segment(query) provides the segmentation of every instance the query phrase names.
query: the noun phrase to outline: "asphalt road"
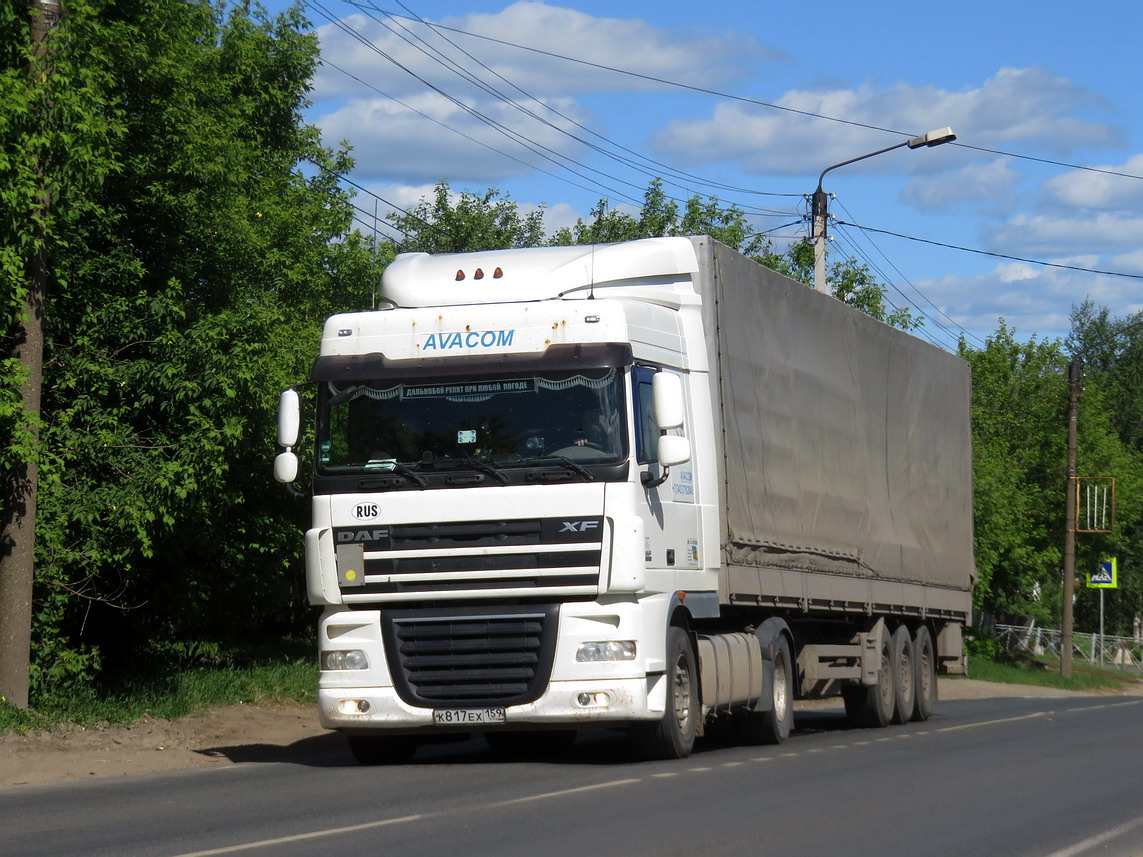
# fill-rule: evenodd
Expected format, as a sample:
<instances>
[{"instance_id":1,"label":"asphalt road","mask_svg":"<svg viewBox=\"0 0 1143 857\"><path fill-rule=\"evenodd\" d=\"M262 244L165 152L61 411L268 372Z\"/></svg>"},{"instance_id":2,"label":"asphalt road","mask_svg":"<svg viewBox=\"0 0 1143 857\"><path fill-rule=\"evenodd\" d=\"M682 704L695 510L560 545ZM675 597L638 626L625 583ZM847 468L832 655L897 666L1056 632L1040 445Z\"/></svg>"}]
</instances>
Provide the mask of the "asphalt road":
<instances>
[{"instance_id":1,"label":"asphalt road","mask_svg":"<svg viewBox=\"0 0 1143 857\"><path fill-rule=\"evenodd\" d=\"M618 736L604 732L584 734L569 753L540 760L512 761L494 755L481 740L424 748L412 765L389 768L358 768L340 746L286 763L258 763L0 791L0 855L7 857L98 855L162 857L340 855L547 857L638 857L642 855L823 857L960 857L1123 857L1143 854L1143 698L1075 697L1064 699L942 700L930 722L875 730L848 729L842 715L832 711L801 713L792 739L781 747L743 748L706 744L684 762L631 763Z\"/></svg>"}]
</instances>

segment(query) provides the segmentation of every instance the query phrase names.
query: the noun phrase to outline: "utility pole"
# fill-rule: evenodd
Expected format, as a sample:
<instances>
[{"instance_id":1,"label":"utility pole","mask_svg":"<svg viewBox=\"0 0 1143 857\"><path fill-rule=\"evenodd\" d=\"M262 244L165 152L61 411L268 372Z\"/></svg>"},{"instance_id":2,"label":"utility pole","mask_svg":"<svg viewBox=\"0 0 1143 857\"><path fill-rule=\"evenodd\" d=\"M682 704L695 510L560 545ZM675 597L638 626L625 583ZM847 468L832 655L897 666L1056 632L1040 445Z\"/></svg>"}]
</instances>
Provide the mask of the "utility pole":
<instances>
[{"instance_id":1,"label":"utility pole","mask_svg":"<svg viewBox=\"0 0 1143 857\"><path fill-rule=\"evenodd\" d=\"M811 223L814 247L814 289L826 293L825 270L828 213L828 194L820 188L820 184L811 197Z\"/></svg>"},{"instance_id":2,"label":"utility pole","mask_svg":"<svg viewBox=\"0 0 1143 857\"><path fill-rule=\"evenodd\" d=\"M4 479L4 511L0 523L0 695L20 710L28 707L36 507L38 487L38 425L42 388L44 298L49 270L46 223L50 208L50 191L46 177L45 153L30 152L31 167L40 184L29 214L32 254L28 262L27 294L7 339L9 355L26 375L19 391L23 413L33 420L27 427L33 440L30 452ZM32 0L30 27L32 58L28 87L42 87L51 74L50 39L62 13L58 0ZM48 123L46 106L40 121Z\"/></svg>"},{"instance_id":3,"label":"utility pole","mask_svg":"<svg viewBox=\"0 0 1143 857\"><path fill-rule=\"evenodd\" d=\"M1076 489L1078 408L1083 372L1083 361L1077 358L1069 362L1068 373L1069 394L1067 468L1065 510L1065 539L1063 563L1063 608L1061 634L1061 677L1070 679L1072 671L1073 607L1075 579L1075 548L1077 505Z\"/></svg>"}]
</instances>

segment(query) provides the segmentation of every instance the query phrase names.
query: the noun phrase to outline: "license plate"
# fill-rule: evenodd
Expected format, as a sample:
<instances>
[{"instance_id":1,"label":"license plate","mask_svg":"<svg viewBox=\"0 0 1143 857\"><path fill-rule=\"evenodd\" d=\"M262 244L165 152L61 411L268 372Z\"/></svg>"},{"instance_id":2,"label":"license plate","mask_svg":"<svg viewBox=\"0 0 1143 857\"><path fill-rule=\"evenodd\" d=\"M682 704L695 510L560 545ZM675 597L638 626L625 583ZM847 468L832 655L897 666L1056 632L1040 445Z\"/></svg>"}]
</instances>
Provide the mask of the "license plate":
<instances>
[{"instance_id":1,"label":"license plate","mask_svg":"<svg viewBox=\"0 0 1143 857\"><path fill-rule=\"evenodd\" d=\"M450 725L459 724L481 724L502 723L506 722L505 709L501 706L492 708L470 709L439 709L433 711L434 724Z\"/></svg>"}]
</instances>

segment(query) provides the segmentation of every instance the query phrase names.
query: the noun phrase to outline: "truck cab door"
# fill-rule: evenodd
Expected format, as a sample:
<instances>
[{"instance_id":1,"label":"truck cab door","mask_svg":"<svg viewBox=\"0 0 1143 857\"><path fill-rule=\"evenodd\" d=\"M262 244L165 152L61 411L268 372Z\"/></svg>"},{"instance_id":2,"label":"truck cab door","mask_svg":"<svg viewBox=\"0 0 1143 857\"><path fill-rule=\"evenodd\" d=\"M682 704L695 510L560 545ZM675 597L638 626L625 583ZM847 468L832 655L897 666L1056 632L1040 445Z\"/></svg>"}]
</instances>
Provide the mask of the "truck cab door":
<instances>
[{"instance_id":1,"label":"truck cab door","mask_svg":"<svg viewBox=\"0 0 1143 857\"><path fill-rule=\"evenodd\" d=\"M641 487L637 506L645 525L645 558L648 571L679 572L700 570L702 566L700 513L695 494L693 444L688 461L664 467L662 461L678 461L682 456L678 450L687 448L688 410L685 406L685 397L680 397L681 413L676 416L656 415L654 386L657 374L674 374L682 388L682 374L668 368L638 365L632 369L632 378L635 424L635 451ZM657 584L654 575L648 576L648 588L663 591L687 587L676 573L660 576L661 583Z\"/></svg>"}]
</instances>

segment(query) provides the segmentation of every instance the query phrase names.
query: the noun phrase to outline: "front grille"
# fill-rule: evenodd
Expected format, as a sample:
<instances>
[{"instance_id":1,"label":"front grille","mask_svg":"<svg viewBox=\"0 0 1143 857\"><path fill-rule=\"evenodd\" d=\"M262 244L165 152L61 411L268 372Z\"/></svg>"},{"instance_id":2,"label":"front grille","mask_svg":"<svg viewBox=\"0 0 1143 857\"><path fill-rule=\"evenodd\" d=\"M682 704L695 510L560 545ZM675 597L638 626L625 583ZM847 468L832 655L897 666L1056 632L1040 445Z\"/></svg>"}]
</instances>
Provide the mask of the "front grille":
<instances>
[{"instance_id":1,"label":"front grille","mask_svg":"<svg viewBox=\"0 0 1143 857\"><path fill-rule=\"evenodd\" d=\"M399 696L410 705L436 708L473 707L522 704L539 699L550 675L558 618L556 605L537 608L499 608L492 610L452 609L384 611L382 626L390 669Z\"/></svg>"},{"instance_id":2,"label":"front grille","mask_svg":"<svg viewBox=\"0 0 1143 857\"><path fill-rule=\"evenodd\" d=\"M605 524L601 516L404 524L363 528L339 527L332 531L336 545L360 544L364 552L364 577L351 583L342 579L341 589L347 603L384 599L414 601L419 594L462 593L491 590L514 591L561 589L571 594L590 594L599 587Z\"/></svg>"}]
</instances>

